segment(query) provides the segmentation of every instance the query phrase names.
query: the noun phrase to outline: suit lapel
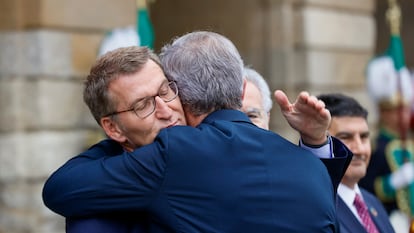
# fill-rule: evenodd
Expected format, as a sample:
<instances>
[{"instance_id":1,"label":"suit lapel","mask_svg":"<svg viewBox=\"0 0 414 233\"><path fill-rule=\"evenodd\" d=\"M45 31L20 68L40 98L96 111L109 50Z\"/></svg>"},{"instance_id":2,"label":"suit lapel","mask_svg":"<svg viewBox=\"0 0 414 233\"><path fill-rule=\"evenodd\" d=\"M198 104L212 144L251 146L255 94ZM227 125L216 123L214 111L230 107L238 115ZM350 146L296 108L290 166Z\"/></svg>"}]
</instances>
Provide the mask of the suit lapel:
<instances>
[{"instance_id":1,"label":"suit lapel","mask_svg":"<svg viewBox=\"0 0 414 233\"><path fill-rule=\"evenodd\" d=\"M363 226L348 207L339 195L337 198L337 214L340 220L339 219L340 223L342 229L347 230L344 232L357 233L366 233L366 231Z\"/></svg>"}]
</instances>

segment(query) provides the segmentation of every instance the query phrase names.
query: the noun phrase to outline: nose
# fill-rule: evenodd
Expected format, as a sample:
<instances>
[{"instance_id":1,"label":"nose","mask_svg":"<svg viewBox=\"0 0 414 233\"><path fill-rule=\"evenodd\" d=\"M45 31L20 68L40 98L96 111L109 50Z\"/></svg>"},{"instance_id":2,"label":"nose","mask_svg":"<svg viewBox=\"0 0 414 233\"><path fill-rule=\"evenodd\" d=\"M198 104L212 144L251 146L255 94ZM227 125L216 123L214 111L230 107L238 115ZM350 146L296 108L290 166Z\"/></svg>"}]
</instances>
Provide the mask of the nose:
<instances>
[{"instance_id":1,"label":"nose","mask_svg":"<svg viewBox=\"0 0 414 233\"><path fill-rule=\"evenodd\" d=\"M351 144L349 149L355 154L367 154L367 149L368 149L366 143L363 143L362 139L360 137L356 136L353 140Z\"/></svg>"},{"instance_id":2,"label":"nose","mask_svg":"<svg viewBox=\"0 0 414 233\"><path fill-rule=\"evenodd\" d=\"M165 101L163 100L158 96L156 96L155 99L155 116L160 119L170 119L172 116L173 111Z\"/></svg>"}]
</instances>

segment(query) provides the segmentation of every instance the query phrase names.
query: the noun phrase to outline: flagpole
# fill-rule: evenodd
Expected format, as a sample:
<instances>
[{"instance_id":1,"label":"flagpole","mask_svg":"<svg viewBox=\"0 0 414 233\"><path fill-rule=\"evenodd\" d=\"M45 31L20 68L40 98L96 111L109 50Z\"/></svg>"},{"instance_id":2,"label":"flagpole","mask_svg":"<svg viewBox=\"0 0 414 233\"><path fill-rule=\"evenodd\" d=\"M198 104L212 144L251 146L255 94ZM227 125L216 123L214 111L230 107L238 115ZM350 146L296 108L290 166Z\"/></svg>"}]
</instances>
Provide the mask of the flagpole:
<instances>
[{"instance_id":1,"label":"flagpole","mask_svg":"<svg viewBox=\"0 0 414 233\"><path fill-rule=\"evenodd\" d=\"M397 96L397 102L399 109L399 121L400 135L403 149L406 149L406 144L408 127L404 124L403 117L403 109L404 105L403 100L404 102L402 83L401 78L399 73L400 65L404 63L404 56L393 56L394 66L396 71L397 79L397 89L398 87ZM386 13L386 17L389 23L390 27L391 39L390 43L394 50L402 53L402 48L397 48L393 43L395 38L400 37L401 15L401 11L399 6L396 0L388 0L389 6Z\"/></svg>"}]
</instances>

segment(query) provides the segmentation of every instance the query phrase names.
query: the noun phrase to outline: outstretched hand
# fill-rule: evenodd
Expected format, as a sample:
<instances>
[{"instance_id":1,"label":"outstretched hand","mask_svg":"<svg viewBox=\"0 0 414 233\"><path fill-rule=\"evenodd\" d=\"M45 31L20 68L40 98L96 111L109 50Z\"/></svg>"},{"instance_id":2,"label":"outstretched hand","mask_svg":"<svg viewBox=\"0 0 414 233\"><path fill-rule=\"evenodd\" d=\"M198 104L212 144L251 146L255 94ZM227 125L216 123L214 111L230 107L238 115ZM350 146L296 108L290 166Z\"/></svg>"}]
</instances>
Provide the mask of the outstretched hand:
<instances>
[{"instance_id":1,"label":"outstretched hand","mask_svg":"<svg viewBox=\"0 0 414 233\"><path fill-rule=\"evenodd\" d=\"M310 96L308 92L301 92L296 99L294 103L290 103L288 98L284 92L280 90L275 90L274 95L275 99L280 108L283 115L291 127L299 132L303 142L309 145L320 145L326 142L326 135L331 119L330 112L325 108L325 104L314 96Z\"/></svg>"}]
</instances>

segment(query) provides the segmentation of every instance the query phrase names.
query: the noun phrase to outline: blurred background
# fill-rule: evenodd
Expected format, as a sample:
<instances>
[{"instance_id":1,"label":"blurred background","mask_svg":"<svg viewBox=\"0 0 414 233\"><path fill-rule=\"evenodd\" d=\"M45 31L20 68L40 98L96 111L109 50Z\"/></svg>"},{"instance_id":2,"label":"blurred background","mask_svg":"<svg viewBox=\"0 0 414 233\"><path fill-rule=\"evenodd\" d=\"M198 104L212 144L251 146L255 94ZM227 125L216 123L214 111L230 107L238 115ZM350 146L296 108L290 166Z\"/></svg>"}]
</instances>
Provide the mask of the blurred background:
<instances>
[{"instance_id":1,"label":"blurred background","mask_svg":"<svg viewBox=\"0 0 414 233\"><path fill-rule=\"evenodd\" d=\"M102 134L82 100L82 83L97 55L102 42L110 30L137 24L137 1L130 0L0 0L0 233L55 233L64 232L64 219L44 207L41 197L41 191L46 178L65 161L102 138ZM154 48L156 52L173 38L194 30L213 30L230 38L238 48L246 64L250 65L265 77L271 88L284 90L292 100L302 89L314 94L330 92L342 92L353 96L371 111L369 122L375 126L376 113L367 93L365 83L365 69L369 60L387 49L391 32L384 13L389 6L387 0L177 0L153 0L147 2L146 9L155 35ZM402 16L401 33L407 67L412 70L414 64L414 0L399 0ZM271 128L294 142L297 137L281 118L278 107L274 106L272 113Z\"/></svg>"}]
</instances>

